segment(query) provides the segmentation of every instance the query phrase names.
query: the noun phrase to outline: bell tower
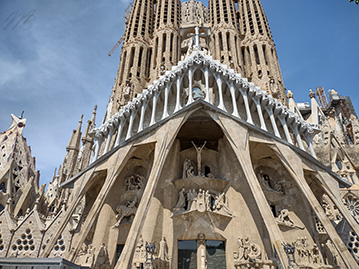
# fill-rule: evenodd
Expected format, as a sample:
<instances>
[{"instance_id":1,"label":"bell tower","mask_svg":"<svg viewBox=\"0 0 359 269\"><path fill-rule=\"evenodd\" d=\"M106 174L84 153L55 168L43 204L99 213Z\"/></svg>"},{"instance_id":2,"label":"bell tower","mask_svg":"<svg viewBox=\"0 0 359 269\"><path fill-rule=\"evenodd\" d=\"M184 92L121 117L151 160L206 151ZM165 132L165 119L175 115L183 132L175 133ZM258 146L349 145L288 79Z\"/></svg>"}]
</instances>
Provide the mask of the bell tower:
<instances>
[{"instance_id":1,"label":"bell tower","mask_svg":"<svg viewBox=\"0 0 359 269\"><path fill-rule=\"evenodd\" d=\"M167 70L171 70L171 67L177 64L179 60L180 34L180 24L181 0L158 0L156 6L155 14L154 35L152 43L153 43L153 60L151 64L151 80L156 79Z\"/></svg>"},{"instance_id":2,"label":"bell tower","mask_svg":"<svg viewBox=\"0 0 359 269\"><path fill-rule=\"evenodd\" d=\"M286 105L287 101L286 95L277 55L275 47L267 19L260 0L238 0L238 5L237 16L240 33L243 38L241 45L241 56L244 68L244 76L246 77L275 98L279 100Z\"/></svg>"},{"instance_id":3,"label":"bell tower","mask_svg":"<svg viewBox=\"0 0 359 269\"><path fill-rule=\"evenodd\" d=\"M240 51L240 43L239 33L237 25L235 4L233 0L209 0L210 20L212 27L211 36L212 40L210 48L213 57L237 72L242 73L242 63Z\"/></svg>"},{"instance_id":4,"label":"bell tower","mask_svg":"<svg viewBox=\"0 0 359 269\"><path fill-rule=\"evenodd\" d=\"M120 59L120 63L115 83L107 110L107 118L116 113L120 107L124 105L133 98L145 88L149 80L149 72L148 72L151 60L152 49L150 46L153 33L154 7L154 0L134 0L127 25L122 49Z\"/></svg>"}]
</instances>

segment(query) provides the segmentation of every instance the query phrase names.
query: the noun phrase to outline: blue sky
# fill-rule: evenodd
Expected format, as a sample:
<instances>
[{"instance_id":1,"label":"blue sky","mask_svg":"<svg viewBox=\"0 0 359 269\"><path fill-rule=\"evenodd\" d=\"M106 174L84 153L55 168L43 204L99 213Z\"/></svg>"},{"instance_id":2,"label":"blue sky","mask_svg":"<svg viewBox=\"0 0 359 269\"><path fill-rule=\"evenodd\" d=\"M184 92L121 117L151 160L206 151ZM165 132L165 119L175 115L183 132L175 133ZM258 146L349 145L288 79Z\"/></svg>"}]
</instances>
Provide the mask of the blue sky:
<instances>
[{"instance_id":1,"label":"blue sky","mask_svg":"<svg viewBox=\"0 0 359 269\"><path fill-rule=\"evenodd\" d=\"M110 58L107 54L123 33L123 19L124 11L128 5L128 0L87 1L83 0L42 1L38 0L0 0L0 131L5 131L10 125L10 113L20 115L24 109L27 125L23 133L32 149L32 155L36 157L37 167L41 172L40 183L46 183L51 179L54 169L61 164L66 153L65 149L73 129L77 126L79 118L83 113L86 121L90 118L94 105L99 105L97 125L101 124L117 71L120 52L120 48ZM309 102L308 91L322 85L326 90L335 89L342 95L351 97L355 107L359 110L359 55L358 51L359 37L359 6L344 0L262 0L276 45L285 86L294 92L294 97L297 102Z\"/></svg>"}]
</instances>

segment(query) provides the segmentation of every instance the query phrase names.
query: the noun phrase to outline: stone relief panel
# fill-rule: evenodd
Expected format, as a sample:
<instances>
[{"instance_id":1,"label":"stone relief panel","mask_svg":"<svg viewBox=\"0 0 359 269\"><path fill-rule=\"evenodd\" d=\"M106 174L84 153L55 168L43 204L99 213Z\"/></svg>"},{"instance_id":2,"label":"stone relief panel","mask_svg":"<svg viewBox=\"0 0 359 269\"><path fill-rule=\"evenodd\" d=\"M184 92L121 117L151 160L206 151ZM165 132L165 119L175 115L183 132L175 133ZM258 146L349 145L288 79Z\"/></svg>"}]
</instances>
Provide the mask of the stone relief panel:
<instances>
[{"instance_id":1,"label":"stone relief panel","mask_svg":"<svg viewBox=\"0 0 359 269\"><path fill-rule=\"evenodd\" d=\"M192 189L187 190L183 187L179 192L178 196L178 200L173 210L173 215L181 214L187 212L193 211L206 212L213 212L224 215L228 216L232 216L232 213L228 206L228 201L226 197L225 193L213 193L207 190L199 189L200 190Z\"/></svg>"},{"instance_id":2,"label":"stone relief panel","mask_svg":"<svg viewBox=\"0 0 359 269\"><path fill-rule=\"evenodd\" d=\"M118 228L123 220L126 218L127 219L126 223L132 223L134 217L136 213L138 207L137 202L138 204L138 199L136 195L129 200L123 204L119 204L116 208L117 215L116 216L117 221L115 225L112 227Z\"/></svg>"},{"instance_id":3,"label":"stone relief panel","mask_svg":"<svg viewBox=\"0 0 359 269\"><path fill-rule=\"evenodd\" d=\"M288 209L285 209L281 210L279 215L276 219L276 222L280 225L292 228L303 229L304 229L304 227L297 224L295 224L295 223L290 216L290 213Z\"/></svg>"},{"instance_id":4,"label":"stone relief panel","mask_svg":"<svg viewBox=\"0 0 359 269\"><path fill-rule=\"evenodd\" d=\"M325 194L323 194L322 199L322 206L327 216L335 226L339 223L340 223L343 218L342 214L340 212L331 199Z\"/></svg>"},{"instance_id":5,"label":"stone relief panel","mask_svg":"<svg viewBox=\"0 0 359 269\"><path fill-rule=\"evenodd\" d=\"M301 268L332 268L331 266L327 266L325 265L323 260L322 255L317 244L313 243L312 245L309 244L308 239L307 237L300 237L302 238L297 238L297 240L291 244L295 247L294 257L295 259L295 263Z\"/></svg>"},{"instance_id":6,"label":"stone relief panel","mask_svg":"<svg viewBox=\"0 0 359 269\"><path fill-rule=\"evenodd\" d=\"M238 237L238 249L235 251L233 253L235 268L276 268L274 262L270 260L264 260L265 255L262 251L259 245L251 241L246 235L245 237Z\"/></svg>"},{"instance_id":7,"label":"stone relief panel","mask_svg":"<svg viewBox=\"0 0 359 269\"><path fill-rule=\"evenodd\" d=\"M138 174L134 174L124 179L125 185L124 189L125 191L122 196L122 202L119 203L116 208L116 224L111 228L118 228L122 224L128 224L132 223L134 217L137 211L138 205L143 192L146 185L146 179L142 176Z\"/></svg>"}]
</instances>

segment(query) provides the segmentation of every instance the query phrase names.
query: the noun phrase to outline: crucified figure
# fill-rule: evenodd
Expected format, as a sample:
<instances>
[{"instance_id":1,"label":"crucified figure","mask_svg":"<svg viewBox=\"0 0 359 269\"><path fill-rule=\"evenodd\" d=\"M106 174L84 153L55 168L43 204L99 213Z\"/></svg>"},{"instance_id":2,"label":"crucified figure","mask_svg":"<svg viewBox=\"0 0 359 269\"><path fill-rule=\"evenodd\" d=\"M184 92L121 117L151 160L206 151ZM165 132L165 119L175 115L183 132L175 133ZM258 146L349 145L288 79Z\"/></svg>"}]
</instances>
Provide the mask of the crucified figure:
<instances>
[{"instance_id":1,"label":"crucified figure","mask_svg":"<svg viewBox=\"0 0 359 269\"><path fill-rule=\"evenodd\" d=\"M206 140L203 145L203 146L200 147L200 146L197 147L193 141L191 141L195 148L197 152L197 162L198 172L198 176L202 175L201 174L201 155L202 151L205 146L207 142Z\"/></svg>"}]
</instances>

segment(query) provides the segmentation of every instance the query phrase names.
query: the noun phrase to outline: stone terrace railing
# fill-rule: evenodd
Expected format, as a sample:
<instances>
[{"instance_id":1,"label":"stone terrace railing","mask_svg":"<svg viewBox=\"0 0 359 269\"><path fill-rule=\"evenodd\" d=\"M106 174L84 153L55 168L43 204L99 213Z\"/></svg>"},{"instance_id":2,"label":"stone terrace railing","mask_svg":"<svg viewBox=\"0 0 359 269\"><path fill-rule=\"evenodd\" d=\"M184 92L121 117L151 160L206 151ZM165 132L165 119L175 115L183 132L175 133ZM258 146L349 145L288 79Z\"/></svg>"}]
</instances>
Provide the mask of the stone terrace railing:
<instances>
[{"instance_id":1,"label":"stone terrace railing","mask_svg":"<svg viewBox=\"0 0 359 269\"><path fill-rule=\"evenodd\" d=\"M194 51L191 55L167 72L130 102L111 118L98 128L94 128L91 133L95 141L95 147L92 162L99 158L100 148L106 143L102 154L106 153L112 148L116 147L136 134L179 111L197 100L192 93L194 89L203 94L199 98L236 118L241 119L294 145L316 157L312 145L312 141L318 127L312 124L307 123L297 115L258 87L216 60L202 51ZM306 143L306 148L303 143L303 139Z\"/></svg>"}]
</instances>

